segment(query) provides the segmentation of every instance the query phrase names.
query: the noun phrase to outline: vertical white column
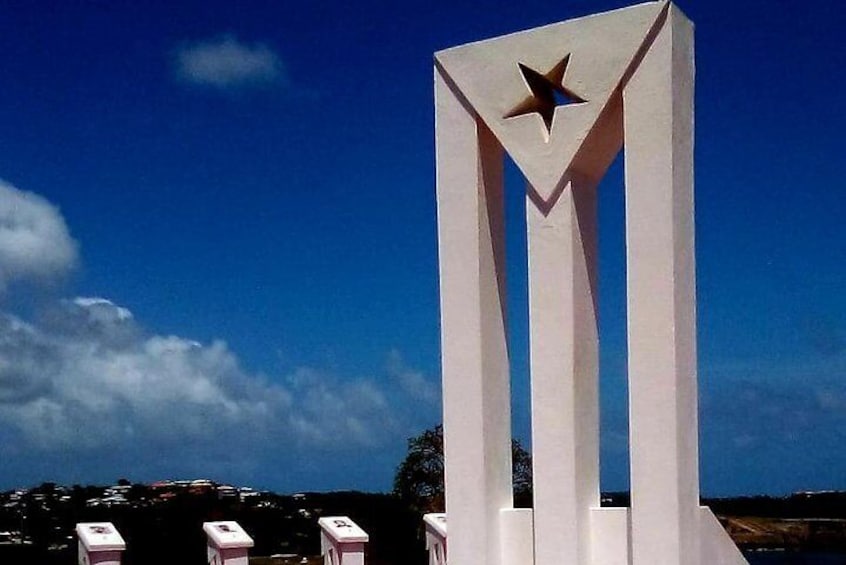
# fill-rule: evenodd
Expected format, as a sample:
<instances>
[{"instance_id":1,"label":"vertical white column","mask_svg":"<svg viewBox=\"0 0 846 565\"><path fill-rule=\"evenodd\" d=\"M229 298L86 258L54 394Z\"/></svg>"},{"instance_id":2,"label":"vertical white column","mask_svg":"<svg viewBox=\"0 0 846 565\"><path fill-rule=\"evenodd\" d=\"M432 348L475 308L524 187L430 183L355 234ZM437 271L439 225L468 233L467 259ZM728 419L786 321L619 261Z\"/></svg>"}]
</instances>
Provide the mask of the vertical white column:
<instances>
[{"instance_id":1,"label":"vertical white column","mask_svg":"<svg viewBox=\"0 0 846 565\"><path fill-rule=\"evenodd\" d=\"M441 309L441 339L443 379L446 507L450 530L449 565L500 565L499 510L513 506L511 472L510 386L505 311L505 280L503 206L503 153L493 135L460 100L440 73L436 71L437 190Z\"/></svg>"},{"instance_id":2,"label":"vertical white column","mask_svg":"<svg viewBox=\"0 0 846 565\"><path fill-rule=\"evenodd\" d=\"M599 505L599 409L598 386L598 336L596 310L596 205L595 184L572 180L547 215L527 197L527 217L529 261L530 346L534 499L535 565L588 565L590 561L590 508Z\"/></svg>"},{"instance_id":3,"label":"vertical white column","mask_svg":"<svg viewBox=\"0 0 846 565\"><path fill-rule=\"evenodd\" d=\"M670 565L699 563L698 532L698 456L693 193L693 25L676 7L671 5L667 21L624 90L628 299L632 522L633 565Z\"/></svg>"}]
</instances>

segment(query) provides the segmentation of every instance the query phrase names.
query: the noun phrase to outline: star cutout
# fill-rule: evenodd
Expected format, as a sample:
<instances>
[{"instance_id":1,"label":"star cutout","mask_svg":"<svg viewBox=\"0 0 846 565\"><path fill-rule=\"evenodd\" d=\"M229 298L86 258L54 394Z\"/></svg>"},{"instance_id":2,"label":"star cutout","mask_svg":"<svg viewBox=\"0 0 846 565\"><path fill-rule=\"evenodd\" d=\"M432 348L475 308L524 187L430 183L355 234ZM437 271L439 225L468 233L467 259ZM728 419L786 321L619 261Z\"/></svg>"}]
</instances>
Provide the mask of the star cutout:
<instances>
[{"instance_id":1,"label":"star cutout","mask_svg":"<svg viewBox=\"0 0 846 565\"><path fill-rule=\"evenodd\" d=\"M506 119L533 113L539 114L545 123L547 134L551 134L552 122L556 107L584 103L588 101L564 85L564 79L570 59L570 54L568 54L546 74L542 74L522 63L518 63L518 67L531 94L504 116Z\"/></svg>"}]
</instances>

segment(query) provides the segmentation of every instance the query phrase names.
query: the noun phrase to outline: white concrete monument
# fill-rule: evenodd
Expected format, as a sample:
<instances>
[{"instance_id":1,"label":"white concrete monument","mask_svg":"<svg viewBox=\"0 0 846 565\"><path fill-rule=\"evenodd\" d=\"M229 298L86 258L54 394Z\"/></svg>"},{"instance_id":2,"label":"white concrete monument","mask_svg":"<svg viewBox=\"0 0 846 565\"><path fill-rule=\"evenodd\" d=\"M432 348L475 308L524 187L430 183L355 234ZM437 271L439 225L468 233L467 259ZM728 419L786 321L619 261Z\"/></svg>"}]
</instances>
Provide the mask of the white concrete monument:
<instances>
[{"instance_id":1,"label":"white concrete monument","mask_svg":"<svg viewBox=\"0 0 846 565\"><path fill-rule=\"evenodd\" d=\"M365 565L365 547L369 540L368 534L347 516L336 516L334 517L325 517L318 520L321 531L321 547L325 565Z\"/></svg>"},{"instance_id":2,"label":"white concrete monument","mask_svg":"<svg viewBox=\"0 0 846 565\"><path fill-rule=\"evenodd\" d=\"M78 539L78 565L120 565L122 553L126 548L126 543L114 525L109 522L99 522L95 523L77 523L76 528Z\"/></svg>"},{"instance_id":3,"label":"white concrete monument","mask_svg":"<svg viewBox=\"0 0 846 565\"><path fill-rule=\"evenodd\" d=\"M207 562L211 565L248 565L249 561L248 553L250 548L254 546L254 541L236 521L216 521L203 523L203 529L207 536Z\"/></svg>"},{"instance_id":4,"label":"white concrete monument","mask_svg":"<svg viewBox=\"0 0 846 565\"><path fill-rule=\"evenodd\" d=\"M677 7L661 0L441 51L435 55L438 218L439 229L446 492L450 565L734 565L746 562L708 509L699 507L693 192L693 25ZM602 509L599 498L599 440L596 189L610 163L625 145L629 384L630 403L631 509ZM527 205L534 510L512 509L509 351L507 342L503 202L503 155L507 151L527 180Z\"/></svg>"}]
</instances>

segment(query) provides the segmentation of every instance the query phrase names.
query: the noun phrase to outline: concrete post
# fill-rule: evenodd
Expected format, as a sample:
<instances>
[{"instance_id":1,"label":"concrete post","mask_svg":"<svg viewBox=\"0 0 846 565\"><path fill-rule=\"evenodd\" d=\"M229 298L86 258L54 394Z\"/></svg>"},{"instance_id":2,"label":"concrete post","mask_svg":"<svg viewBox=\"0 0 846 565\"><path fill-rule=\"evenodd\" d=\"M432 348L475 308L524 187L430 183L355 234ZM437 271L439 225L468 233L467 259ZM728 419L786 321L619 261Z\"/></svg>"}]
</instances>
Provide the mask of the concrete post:
<instances>
[{"instance_id":1,"label":"concrete post","mask_svg":"<svg viewBox=\"0 0 846 565\"><path fill-rule=\"evenodd\" d=\"M121 565L122 552L126 549L125 541L112 523L108 522L100 522L96 523L79 523L75 526L78 539L78 565Z\"/></svg>"},{"instance_id":2,"label":"concrete post","mask_svg":"<svg viewBox=\"0 0 846 565\"><path fill-rule=\"evenodd\" d=\"M429 565L447 565L447 522L445 513L430 513L423 516L426 532L426 548L429 554Z\"/></svg>"},{"instance_id":3,"label":"concrete post","mask_svg":"<svg viewBox=\"0 0 846 565\"><path fill-rule=\"evenodd\" d=\"M450 558L452 565L500 565L499 510L512 507L510 393L509 357L506 337L503 190L503 152L493 135L464 104L441 74L436 72L437 186L440 263L441 336L444 409L444 432L446 507L451 531Z\"/></svg>"},{"instance_id":4,"label":"concrete post","mask_svg":"<svg viewBox=\"0 0 846 565\"><path fill-rule=\"evenodd\" d=\"M321 529L321 547L325 565L365 565L365 547L369 540L369 535L347 516L322 517L318 522Z\"/></svg>"},{"instance_id":5,"label":"concrete post","mask_svg":"<svg viewBox=\"0 0 846 565\"><path fill-rule=\"evenodd\" d=\"M529 199L527 205L529 273L530 349L534 499L534 547L536 565L588 565L590 561L590 509L599 505L599 407L598 384L598 333L596 311L596 205L595 186L586 182L571 181L552 210L546 215Z\"/></svg>"},{"instance_id":6,"label":"concrete post","mask_svg":"<svg viewBox=\"0 0 846 565\"><path fill-rule=\"evenodd\" d=\"M624 90L628 325L628 329L633 565L677 564L696 565L699 560L699 506L693 195L693 26L675 7L671 7L665 23Z\"/></svg>"},{"instance_id":7,"label":"concrete post","mask_svg":"<svg viewBox=\"0 0 846 565\"><path fill-rule=\"evenodd\" d=\"M249 565L248 549L254 545L253 540L236 521L218 521L216 522L207 522L203 524L203 529L207 535L207 557L209 565Z\"/></svg>"}]
</instances>

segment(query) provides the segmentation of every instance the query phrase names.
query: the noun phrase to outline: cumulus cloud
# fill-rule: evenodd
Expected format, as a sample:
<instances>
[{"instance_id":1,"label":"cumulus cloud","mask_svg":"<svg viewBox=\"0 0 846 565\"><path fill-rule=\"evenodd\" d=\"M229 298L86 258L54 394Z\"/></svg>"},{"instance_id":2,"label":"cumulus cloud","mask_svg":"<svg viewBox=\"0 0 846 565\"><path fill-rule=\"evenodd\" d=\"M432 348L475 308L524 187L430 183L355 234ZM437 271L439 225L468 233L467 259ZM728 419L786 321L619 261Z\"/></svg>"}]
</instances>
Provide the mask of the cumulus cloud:
<instances>
[{"instance_id":1,"label":"cumulus cloud","mask_svg":"<svg viewBox=\"0 0 846 565\"><path fill-rule=\"evenodd\" d=\"M382 444L391 437L403 437L399 432L402 426L387 397L388 392L369 379L355 379L341 383L324 372L309 368L299 368L285 380L295 404L289 423L293 433L301 443L314 447L331 447L340 445L374 447Z\"/></svg>"},{"instance_id":2,"label":"cumulus cloud","mask_svg":"<svg viewBox=\"0 0 846 565\"><path fill-rule=\"evenodd\" d=\"M283 62L273 50L261 43L250 45L241 42L233 36L227 35L217 38L185 44L176 51L175 71L178 78L188 83L222 89L283 83L286 79Z\"/></svg>"},{"instance_id":3,"label":"cumulus cloud","mask_svg":"<svg viewBox=\"0 0 846 565\"><path fill-rule=\"evenodd\" d=\"M334 461L340 454L367 451L376 458L390 452L388 446L404 444L404 438L423 429L435 410L404 410L411 403L431 403L434 394L423 375L406 365L399 352L392 352L385 373L355 377L303 366L278 376L246 370L238 357L222 339L204 343L180 336L161 334L144 327L129 309L101 296L53 300L45 299L34 316L23 317L8 308L0 309L0 458L11 463L4 472L29 477L37 473L51 481L74 475L87 482L101 468L137 470L151 477L198 473L248 477L253 468L275 464L286 477L297 471L311 477L316 461ZM77 262L77 249L58 210L41 197L0 183L0 283L57 277Z\"/></svg>"},{"instance_id":4,"label":"cumulus cloud","mask_svg":"<svg viewBox=\"0 0 846 565\"><path fill-rule=\"evenodd\" d=\"M439 384L430 380L420 371L408 366L405 361L401 353L397 350L392 350L389 354L386 368L390 376L394 377L405 392L411 397L420 402L431 405L439 405L441 397Z\"/></svg>"},{"instance_id":5,"label":"cumulus cloud","mask_svg":"<svg viewBox=\"0 0 846 565\"><path fill-rule=\"evenodd\" d=\"M255 403L241 392L238 382L246 377L238 370L237 361L222 342L206 346L174 336L144 335L128 311L103 300L78 299L63 302L46 317L46 325L30 324L9 314L0 315L0 356L5 361L0 371L0 418L13 427L33 446L47 449L66 446L108 447L141 436L166 440L170 435L189 441L203 436L217 426L236 424L259 413L270 394Z\"/></svg>"},{"instance_id":6,"label":"cumulus cloud","mask_svg":"<svg viewBox=\"0 0 846 565\"><path fill-rule=\"evenodd\" d=\"M12 282L23 280L34 282L43 282L53 280L64 275L75 266L77 259L77 247L59 210L45 199L37 194L20 190L8 183L0 180L0 291Z\"/></svg>"},{"instance_id":7,"label":"cumulus cloud","mask_svg":"<svg viewBox=\"0 0 846 565\"><path fill-rule=\"evenodd\" d=\"M822 378L818 377L794 378L787 382L743 380L731 383L730 387L706 393L701 400L709 423L722 428L732 443L745 448L779 442L784 448L804 437L819 435L820 430L841 430L846 428L846 387L842 378Z\"/></svg>"},{"instance_id":8,"label":"cumulus cloud","mask_svg":"<svg viewBox=\"0 0 846 565\"><path fill-rule=\"evenodd\" d=\"M730 494L755 492L784 493L799 489L837 488L842 485L846 460L842 449L846 433L846 353L828 356L816 355L812 357L774 364L736 362L700 372L700 411L703 489L715 491L729 483L737 490L718 494Z\"/></svg>"},{"instance_id":9,"label":"cumulus cloud","mask_svg":"<svg viewBox=\"0 0 846 565\"><path fill-rule=\"evenodd\" d=\"M304 367L275 379L246 371L230 348L222 340L206 344L176 336L158 335L143 330L129 310L102 298L79 298L61 301L34 324L8 313L0 313L0 423L15 430L26 448L48 451L59 449L110 449L140 441L158 447L189 444L198 449L235 434L244 450L272 440L277 447L319 449L377 447L415 431L398 410L398 396L407 395L401 387L382 386L373 378L340 379L334 375Z\"/></svg>"}]
</instances>

